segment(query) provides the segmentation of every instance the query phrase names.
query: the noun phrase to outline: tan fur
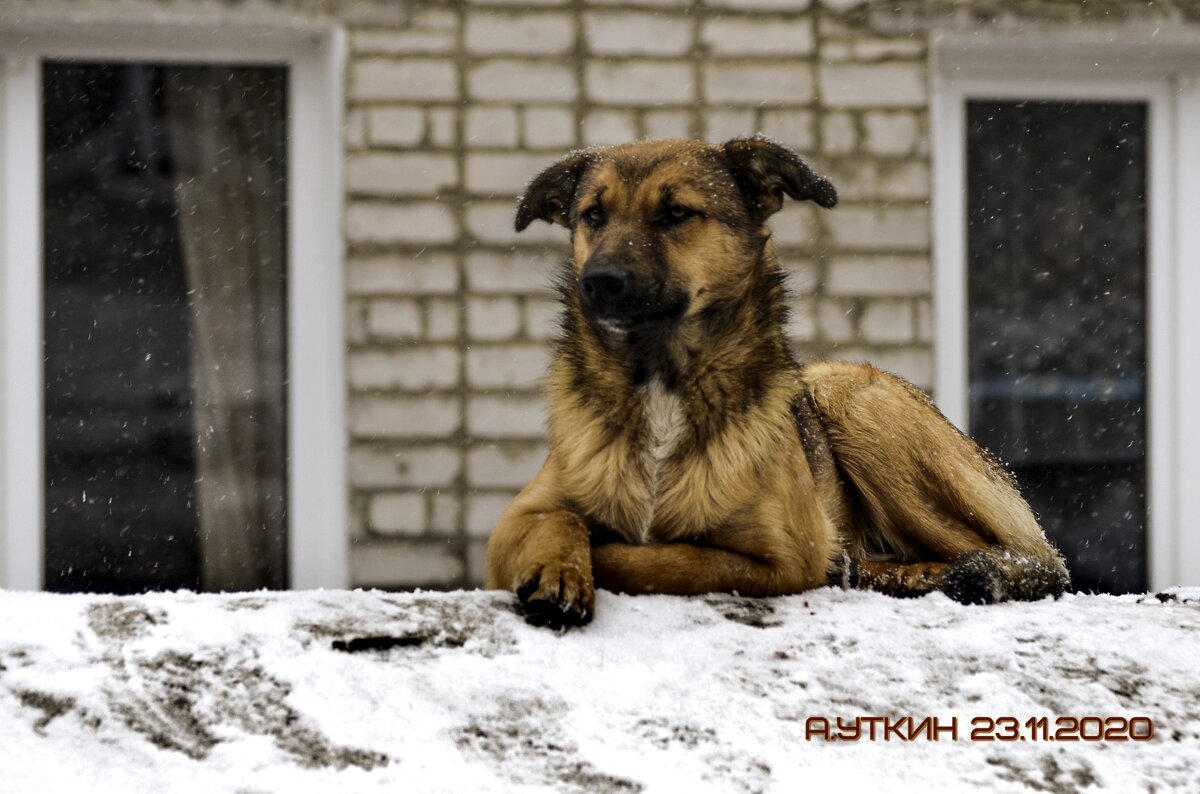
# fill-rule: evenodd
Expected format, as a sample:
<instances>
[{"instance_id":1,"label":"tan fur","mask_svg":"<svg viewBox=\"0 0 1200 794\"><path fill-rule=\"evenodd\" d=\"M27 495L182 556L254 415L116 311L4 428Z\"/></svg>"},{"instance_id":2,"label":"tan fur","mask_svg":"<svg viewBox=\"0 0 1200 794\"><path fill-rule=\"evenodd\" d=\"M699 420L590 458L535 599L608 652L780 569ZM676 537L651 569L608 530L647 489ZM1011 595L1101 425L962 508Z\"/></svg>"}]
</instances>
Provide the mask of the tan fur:
<instances>
[{"instance_id":1,"label":"tan fur","mask_svg":"<svg viewBox=\"0 0 1200 794\"><path fill-rule=\"evenodd\" d=\"M518 229L537 217L570 226L573 254L564 274L564 334L546 381L551 451L541 472L503 515L489 542L488 587L516 590L535 618L556 625L586 622L592 611L594 585L619 591L692 594L721 590L763 596L800 592L835 580L907 596L941 588L962 601L1031 598L1061 592L1068 580L1061 562L1003 468L945 421L921 391L868 365L831 362L796 365L784 340L781 276L763 225L785 194L833 205L833 189L782 147L752 139L717 147L689 141L650 142L574 154L536 179L519 208ZM622 268L651 319L632 325L622 317L588 316L577 293L586 274L602 266ZM678 206L692 213L678 224L666 216Z\"/></svg>"}]
</instances>

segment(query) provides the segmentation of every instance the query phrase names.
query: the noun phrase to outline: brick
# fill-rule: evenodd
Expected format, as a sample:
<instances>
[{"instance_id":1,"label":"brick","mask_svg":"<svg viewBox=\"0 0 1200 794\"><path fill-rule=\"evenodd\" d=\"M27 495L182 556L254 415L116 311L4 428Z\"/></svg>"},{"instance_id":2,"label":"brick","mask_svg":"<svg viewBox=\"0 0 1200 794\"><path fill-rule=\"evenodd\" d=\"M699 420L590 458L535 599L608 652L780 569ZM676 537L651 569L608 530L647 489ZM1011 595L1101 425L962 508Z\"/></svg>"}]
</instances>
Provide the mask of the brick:
<instances>
[{"instance_id":1,"label":"brick","mask_svg":"<svg viewBox=\"0 0 1200 794\"><path fill-rule=\"evenodd\" d=\"M427 30L362 30L354 32L351 37L351 50L356 55L386 55L447 54L453 51L455 44L455 36L452 30Z\"/></svg>"},{"instance_id":2,"label":"brick","mask_svg":"<svg viewBox=\"0 0 1200 794\"><path fill-rule=\"evenodd\" d=\"M590 52L603 55L685 55L691 50L693 21L686 15L676 16L653 12L622 11L618 12L598 12L585 14L584 20L587 46Z\"/></svg>"},{"instance_id":3,"label":"brick","mask_svg":"<svg viewBox=\"0 0 1200 794\"><path fill-rule=\"evenodd\" d=\"M686 138L691 136L692 112L683 110L652 110L645 113L643 117L643 125L645 136L649 138Z\"/></svg>"},{"instance_id":4,"label":"brick","mask_svg":"<svg viewBox=\"0 0 1200 794\"><path fill-rule=\"evenodd\" d=\"M524 109L523 120L524 144L527 148L540 149L553 149L557 150L574 146L577 140L577 125L574 111L565 107L533 107Z\"/></svg>"},{"instance_id":5,"label":"brick","mask_svg":"<svg viewBox=\"0 0 1200 794\"><path fill-rule=\"evenodd\" d=\"M521 324L520 310L516 300L509 297L470 297L467 302L467 328L469 337L473 340L500 340L512 338L518 334Z\"/></svg>"},{"instance_id":6,"label":"brick","mask_svg":"<svg viewBox=\"0 0 1200 794\"><path fill-rule=\"evenodd\" d=\"M402 204L392 204L352 202L347 210L346 231L350 243L443 243L455 240L458 236L457 223L448 206L434 202L418 202Z\"/></svg>"},{"instance_id":7,"label":"brick","mask_svg":"<svg viewBox=\"0 0 1200 794\"><path fill-rule=\"evenodd\" d=\"M844 113L827 113L822 120L822 148L825 153L838 154L853 152L857 144L857 134L853 117Z\"/></svg>"},{"instance_id":8,"label":"brick","mask_svg":"<svg viewBox=\"0 0 1200 794\"><path fill-rule=\"evenodd\" d=\"M880 168L878 197L884 199L908 199L927 200L931 192L929 164L918 161L912 161L894 164L882 164Z\"/></svg>"},{"instance_id":9,"label":"brick","mask_svg":"<svg viewBox=\"0 0 1200 794\"><path fill-rule=\"evenodd\" d=\"M932 342L934 320L933 320L931 300L926 299L916 301L916 342Z\"/></svg>"},{"instance_id":10,"label":"brick","mask_svg":"<svg viewBox=\"0 0 1200 794\"><path fill-rule=\"evenodd\" d=\"M712 55L746 55L760 57L770 55L793 57L812 53L814 41L812 19L781 19L777 18L761 19L738 17L709 17L701 28L700 40Z\"/></svg>"},{"instance_id":11,"label":"brick","mask_svg":"<svg viewBox=\"0 0 1200 794\"><path fill-rule=\"evenodd\" d=\"M505 395L501 396L479 396L469 398L467 406L467 430L473 438L515 438L538 439L544 438L546 434L543 402L539 396L523 396Z\"/></svg>"},{"instance_id":12,"label":"brick","mask_svg":"<svg viewBox=\"0 0 1200 794\"><path fill-rule=\"evenodd\" d=\"M788 276L786 286L791 292L800 295L807 295L815 292L819 283L818 268L815 262L807 260L799 260L787 258L780 260L780 265Z\"/></svg>"},{"instance_id":13,"label":"brick","mask_svg":"<svg viewBox=\"0 0 1200 794\"><path fill-rule=\"evenodd\" d=\"M545 7L566 5L570 0L526 0L518 5L523 6L541 6ZM471 4L483 6L511 6L515 4L513 0L468 0Z\"/></svg>"},{"instance_id":14,"label":"brick","mask_svg":"<svg viewBox=\"0 0 1200 794\"><path fill-rule=\"evenodd\" d=\"M454 547L443 540L357 544L351 547L350 564L351 579L355 587L374 588L446 587L456 583L464 574L463 560Z\"/></svg>"},{"instance_id":15,"label":"brick","mask_svg":"<svg viewBox=\"0 0 1200 794\"><path fill-rule=\"evenodd\" d=\"M863 250L928 250L930 243L930 223L928 207L906 207L872 208L843 206L825 216L825 223L836 245L844 249Z\"/></svg>"},{"instance_id":16,"label":"brick","mask_svg":"<svg viewBox=\"0 0 1200 794\"><path fill-rule=\"evenodd\" d=\"M634 4L639 6L664 8L669 7L685 7L693 4L693 0L635 0L631 4L630 0L584 0L585 4L595 6L618 5L629 5Z\"/></svg>"},{"instance_id":17,"label":"brick","mask_svg":"<svg viewBox=\"0 0 1200 794\"><path fill-rule=\"evenodd\" d=\"M753 135L756 131L756 125L755 114L753 110L717 110L706 113L706 139L713 142L719 142L733 138Z\"/></svg>"},{"instance_id":18,"label":"brick","mask_svg":"<svg viewBox=\"0 0 1200 794\"><path fill-rule=\"evenodd\" d=\"M388 293L397 294L443 294L454 293L457 289L458 275L454 257L450 254L424 252L414 255L392 255L358 256L350 258L347 264L347 288L350 295L359 295Z\"/></svg>"},{"instance_id":19,"label":"brick","mask_svg":"<svg viewBox=\"0 0 1200 794\"><path fill-rule=\"evenodd\" d=\"M426 338L432 341L447 341L457 339L459 335L460 307L457 299L434 299L427 302L426 311Z\"/></svg>"},{"instance_id":20,"label":"brick","mask_svg":"<svg viewBox=\"0 0 1200 794\"><path fill-rule=\"evenodd\" d=\"M459 15L451 8L440 8L433 6L411 8L410 25L415 29L438 30L456 30L459 26Z\"/></svg>"},{"instance_id":21,"label":"brick","mask_svg":"<svg viewBox=\"0 0 1200 794\"><path fill-rule=\"evenodd\" d=\"M588 113L584 120L583 135L585 145L609 145L625 143L633 140L637 137L634 117L632 113L613 110L595 110Z\"/></svg>"},{"instance_id":22,"label":"brick","mask_svg":"<svg viewBox=\"0 0 1200 794\"><path fill-rule=\"evenodd\" d=\"M863 341L894 343L912 341L914 320L912 302L904 300L877 299L866 302L860 318L859 327Z\"/></svg>"},{"instance_id":23,"label":"brick","mask_svg":"<svg viewBox=\"0 0 1200 794\"><path fill-rule=\"evenodd\" d=\"M833 299L822 299L817 306L817 319L822 339L833 342L843 342L852 340L855 335L854 325L856 305L853 301Z\"/></svg>"},{"instance_id":24,"label":"brick","mask_svg":"<svg viewBox=\"0 0 1200 794\"><path fill-rule=\"evenodd\" d=\"M390 350L352 350L348 357L350 387L357 389L383 389L422 390L455 387L459 381L460 352L454 346L439 346Z\"/></svg>"},{"instance_id":25,"label":"brick","mask_svg":"<svg viewBox=\"0 0 1200 794\"><path fill-rule=\"evenodd\" d=\"M755 65L706 62L703 66L703 80L707 102L757 106L774 103L808 103L813 97L813 85L811 67L802 63L791 63L784 65Z\"/></svg>"},{"instance_id":26,"label":"brick","mask_svg":"<svg viewBox=\"0 0 1200 794\"><path fill-rule=\"evenodd\" d=\"M567 66L554 62L540 62L504 59L486 62L471 69L468 78L468 92L473 99L544 102L551 101L571 101L576 98L578 91L575 74Z\"/></svg>"},{"instance_id":27,"label":"brick","mask_svg":"<svg viewBox=\"0 0 1200 794\"><path fill-rule=\"evenodd\" d=\"M812 112L807 110L775 110L767 109L762 112L760 130L766 136L797 149L808 150L815 146L814 127L814 120Z\"/></svg>"},{"instance_id":28,"label":"brick","mask_svg":"<svg viewBox=\"0 0 1200 794\"><path fill-rule=\"evenodd\" d=\"M453 100L458 98L457 71L454 61L447 59L412 58L403 60L359 59L351 63L350 97L356 101L433 100Z\"/></svg>"},{"instance_id":29,"label":"brick","mask_svg":"<svg viewBox=\"0 0 1200 794\"><path fill-rule=\"evenodd\" d=\"M932 358L930 350L926 348L901 348L845 349L839 353L839 357L867 361L875 366L904 378L919 388L926 390L930 389L932 384Z\"/></svg>"},{"instance_id":30,"label":"brick","mask_svg":"<svg viewBox=\"0 0 1200 794\"><path fill-rule=\"evenodd\" d=\"M375 496L370 500L367 515L368 526L373 532L384 535L398 536L423 534L428 521L426 499L424 493L414 492L386 493Z\"/></svg>"},{"instance_id":31,"label":"brick","mask_svg":"<svg viewBox=\"0 0 1200 794\"><path fill-rule=\"evenodd\" d=\"M816 330L817 326L813 299L794 299L789 302L789 315L785 331L786 336L790 339L800 341L812 341L816 336Z\"/></svg>"},{"instance_id":32,"label":"brick","mask_svg":"<svg viewBox=\"0 0 1200 794\"><path fill-rule=\"evenodd\" d=\"M708 0L708 5L717 7L741 10L799 11L807 9L810 4L809 0Z\"/></svg>"},{"instance_id":33,"label":"brick","mask_svg":"<svg viewBox=\"0 0 1200 794\"><path fill-rule=\"evenodd\" d=\"M375 196L414 195L433 196L456 186L458 181L458 169L456 160L449 155L421 154L374 153L354 155L347 160L347 186L350 193Z\"/></svg>"},{"instance_id":34,"label":"brick","mask_svg":"<svg viewBox=\"0 0 1200 794\"><path fill-rule=\"evenodd\" d=\"M516 196L520 195L531 179L554 162L554 158L541 154L517 153L472 153L467 155L465 185L468 191L474 194Z\"/></svg>"},{"instance_id":35,"label":"brick","mask_svg":"<svg viewBox=\"0 0 1200 794\"><path fill-rule=\"evenodd\" d=\"M374 146L384 146L405 147L414 146L421 142L425 134L425 114L421 109L410 107L380 107L367 110L367 139Z\"/></svg>"},{"instance_id":36,"label":"brick","mask_svg":"<svg viewBox=\"0 0 1200 794\"><path fill-rule=\"evenodd\" d=\"M351 299L347 301L345 320L347 342L352 345L361 345L367 340L368 336L366 325L366 307L364 302Z\"/></svg>"},{"instance_id":37,"label":"brick","mask_svg":"<svg viewBox=\"0 0 1200 794\"><path fill-rule=\"evenodd\" d=\"M452 147L457 143L458 133L458 113L456 109L452 108L441 107L428 110L429 136L432 145L440 147Z\"/></svg>"},{"instance_id":38,"label":"brick","mask_svg":"<svg viewBox=\"0 0 1200 794\"><path fill-rule=\"evenodd\" d=\"M687 63L664 63L641 61L619 62L593 61L586 65L586 82L591 99L596 102L626 106L693 103L695 99L696 89L692 67Z\"/></svg>"},{"instance_id":39,"label":"brick","mask_svg":"<svg viewBox=\"0 0 1200 794\"><path fill-rule=\"evenodd\" d=\"M468 287L472 293L535 294L546 295L552 292L555 275L564 256L560 252L522 253L477 252L467 254L465 269Z\"/></svg>"},{"instance_id":40,"label":"brick","mask_svg":"<svg viewBox=\"0 0 1200 794\"><path fill-rule=\"evenodd\" d=\"M491 147L512 148L517 146L519 138L519 126L517 110L512 106L492 107L485 106L467 108L465 120L465 142L468 146L482 148Z\"/></svg>"},{"instance_id":41,"label":"brick","mask_svg":"<svg viewBox=\"0 0 1200 794\"><path fill-rule=\"evenodd\" d=\"M501 445L496 444L474 447L467 452L467 480L472 487L501 487L522 488L529 483L541 468L546 458L547 450L544 444L536 445L510 443Z\"/></svg>"},{"instance_id":42,"label":"brick","mask_svg":"<svg viewBox=\"0 0 1200 794\"><path fill-rule=\"evenodd\" d=\"M502 244L523 243L550 243L565 244L568 238L568 233L563 227L538 221L534 222L523 232L517 233L514 227L515 203L511 201L496 202L482 201L473 201L465 209L467 227L476 238L485 242Z\"/></svg>"},{"instance_id":43,"label":"brick","mask_svg":"<svg viewBox=\"0 0 1200 794\"><path fill-rule=\"evenodd\" d=\"M525 334L530 338L537 340L549 340L555 337L559 332L562 313L562 308L559 300L527 298L524 305Z\"/></svg>"},{"instance_id":44,"label":"brick","mask_svg":"<svg viewBox=\"0 0 1200 794\"><path fill-rule=\"evenodd\" d=\"M575 36L574 23L570 16L560 13L535 13L524 11L516 14L481 12L470 12L466 18L465 35L465 45L472 54L502 54L547 55L565 52L573 46Z\"/></svg>"},{"instance_id":45,"label":"brick","mask_svg":"<svg viewBox=\"0 0 1200 794\"><path fill-rule=\"evenodd\" d=\"M913 113L901 112L868 112L863 115L863 124L865 136L864 147L870 153L884 155L901 155L910 153L915 149L919 128L917 116Z\"/></svg>"},{"instance_id":46,"label":"brick","mask_svg":"<svg viewBox=\"0 0 1200 794\"><path fill-rule=\"evenodd\" d=\"M349 481L354 488L434 487L449 487L459 476L462 469L462 458L457 448L446 444L415 446L390 449L352 444L348 456Z\"/></svg>"},{"instance_id":47,"label":"brick","mask_svg":"<svg viewBox=\"0 0 1200 794\"><path fill-rule=\"evenodd\" d=\"M527 344L511 344L498 346L472 346L467 352L467 377L473 388L488 388L530 390L537 388L544 376L549 365L550 351L545 345Z\"/></svg>"},{"instance_id":48,"label":"brick","mask_svg":"<svg viewBox=\"0 0 1200 794\"><path fill-rule=\"evenodd\" d=\"M894 58L923 58L927 52L924 39L920 37L886 38L884 39L858 39L852 42L852 49L855 59L866 61Z\"/></svg>"},{"instance_id":49,"label":"brick","mask_svg":"<svg viewBox=\"0 0 1200 794\"><path fill-rule=\"evenodd\" d=\"M831 177L838 188L840 198L847 200L879 199L888 200L899 200L908 199L927 200L930 194L930 176L928 163L918 160L874 160L862 156L835 163Z\"/></svg>"},{"instance_id":50,"label":"brick","mask_svg":"<svg viewBox=\"0 0 1200 794\"><path fill-rule=\"evenodd\" d=\"M365 115L361 109L351 109L345 114L343 125L343 142L346 149L351 151L362 149L366 143L366 128Z\"/></svg>"},{"instance_id":51,"label":"brick","mask_svg":"<svg viewBox=\"0 0 1200 794\"><path fill-rule=\"evenodd\" d=\"M931 268L928 258L917 256L875 256L871 257L837 257L826 267L825 292L834 295L854 295L867 296L890 295L928 295L931 288Z\"/></svg>"},{"instance_id":52,"label":"brick","mask_svg":"<svg viewBox=\"0 0 1200 794\"><path fill-rule=\"evenodd\" d=\"M465 528L468 535L475 537L488 537L514 498L514 494L510 492L495 493L491 492L469 493L466 500L466 512Z\"/></svg>"},{"instance_id":53,"label":"brick","mask_svg":"<svg viewBox=\"0 0 1200 794\"><path fill-rule=\"evenodd\" d=\"M422 327L421 309L414 299L385 299L368 302L366 313L366 325L369 336L379 339L415 339L421 337Z\"/></svg>"},{"instance_id":54,"label":"brick","mask_svg":"<svg viewBox=\"0 0 1200 794\"><path fill-rule=\"evenodd\" d=\"M773 237L777 245L808 247L815 243L818 231L818 208L810 202L797 202L786 198L783 209L772 218L770 224L773 231Z\"/></svg>"},{"instance_id":55,"label":"brick","mask_svg":"<svg viewBox=\"0 0 1200 794\"><path fill-rule=\"evenodd\" d=\"M486 565L488 544L486 540L469 540L466 547L467 571L466 587L482 587L486 581L487 573Z\"/></svg>"},{"instance_id":56,"label":"brick","mask_svg":"<svg viewBox=\"0 0 1200 794\"><path fill-rule=\"evenodd\" d=\"M916 63L886 63L882 64L823 64L820 69L819 78L823 102L829 107L923 107L927 99L924 67Z\"/></svg>"},{"instance_id":57,"label":"brick","mask_svg":"<svg viewBox=\"0 0 1200 794\"><path fill-rule=\"evenodd\" d=\"M456 534L459 528L461 511L461 503L456 494L435 492L430 497L430 511L428 525L430 531L441 534L448 535Z\"/></svg>"},{"instance_id":58,"label":"brick","mask_svg":"<svg viewBox=\"0 0 1200 794\"><path fill-rule=\"evenodd\" d=\"M350 401L349 415L351 432L354 437L368 439L389 439L444 436L454 432L460 425L461 411L458 401L441 396L353 396Z\"/></svg>"}]
</instances>

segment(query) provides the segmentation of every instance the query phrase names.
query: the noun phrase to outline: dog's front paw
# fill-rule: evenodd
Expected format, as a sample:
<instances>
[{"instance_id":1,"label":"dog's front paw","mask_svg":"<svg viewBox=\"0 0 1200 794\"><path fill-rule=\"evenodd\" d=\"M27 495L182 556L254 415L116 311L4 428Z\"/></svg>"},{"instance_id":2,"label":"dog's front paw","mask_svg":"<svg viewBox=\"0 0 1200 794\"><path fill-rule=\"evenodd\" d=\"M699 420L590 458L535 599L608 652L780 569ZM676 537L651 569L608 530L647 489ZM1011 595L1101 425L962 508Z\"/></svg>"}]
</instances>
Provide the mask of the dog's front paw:
<instances>
[{"instance_id":1,"label":"dog's front paw","mask_svg":"<svg viewBox=\"0 0 1200 794\"><path fill-rule=\"evenodd\" d=\"M525 619L530 624L559 629L585 625L591 621L593 614L595 592L591 571L571 562L542 564L520 580L516 590Z\"/></svg>"}]
</instances>

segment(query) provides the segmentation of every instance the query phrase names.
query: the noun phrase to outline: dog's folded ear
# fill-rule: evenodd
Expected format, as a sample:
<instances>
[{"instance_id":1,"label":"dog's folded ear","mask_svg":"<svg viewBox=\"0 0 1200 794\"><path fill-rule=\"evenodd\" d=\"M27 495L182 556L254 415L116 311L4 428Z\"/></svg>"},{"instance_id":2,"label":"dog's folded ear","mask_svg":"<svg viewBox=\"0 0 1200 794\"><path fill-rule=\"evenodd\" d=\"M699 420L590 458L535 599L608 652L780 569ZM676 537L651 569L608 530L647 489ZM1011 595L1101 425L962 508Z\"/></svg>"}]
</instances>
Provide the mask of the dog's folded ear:
<instances>
[{"instance_id":1,"label":"dog's folded ear","mask_svg":"<svg viewBox=\"0 0 1200 794\"><path fill-rule=\"evenodd\" d=\"M732 139L723 145L740 188L763 219L781 209L784 194L798 200L811 200L825 208L834 207L837 201L836 189L828 179L815 173L794 151L762 136Z\"/></svg>"},{"instance_id":2,"label":"dog's folded ear","mask_svg":"<svg viewBox=\"0 0 1200 794\"><path fill-rule=\"evenodd\" d=\"M525 230L535 218L568 227L570 208L580 179L589 160L589 153L577 150L543 171L530 182L518 203L514 228L519 232Z\"/></svg>"}]
</instances>

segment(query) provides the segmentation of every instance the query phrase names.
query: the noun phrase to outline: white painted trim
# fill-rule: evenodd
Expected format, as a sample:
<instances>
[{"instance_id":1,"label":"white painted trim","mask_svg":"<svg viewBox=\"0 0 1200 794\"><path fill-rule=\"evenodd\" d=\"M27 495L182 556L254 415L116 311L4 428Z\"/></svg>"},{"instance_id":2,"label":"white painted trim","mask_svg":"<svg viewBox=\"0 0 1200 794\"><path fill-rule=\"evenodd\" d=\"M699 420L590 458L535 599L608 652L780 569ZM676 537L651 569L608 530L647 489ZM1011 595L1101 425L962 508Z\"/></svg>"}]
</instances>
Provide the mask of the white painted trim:
<instances>
[{"instance_id":1,"label":"white painted trim","mask_svg":"<svg viewBox=\"0 0 1200 794\"><path fill-rule=\"evenodd\" d=\"M1147 557L1150 587L1157 589L1177 584L1200 584L1200 540L1193 529L1200 520L1200 495L1182 492L1186 483L1200 481L1200 419L1184 415L1182 399L1200 385L1195 361L1186 361L1189 341L1200 332L1194 308L1200 301L1200 227L1188 220L1200 216L1200 187L1177 174L1200 173L1200 139L1183 131L1200 129L1200 39L1189 36L1170 37L1163 47L1140 47L1135 37L1114 43L1073 37L1069 41L1040 39L1014 40L934 36L933 49L931 127L934 157L934 297L937 338L935 353L935 396L944 413L961 428L967 425L965 189L965 102L968 98L1138 100L1148 104L1148 233L1147 422ZM1177 73L1183 63L1193 72L1177 91Z\"/></svg>"},{"instance_id":2,"label":"white painted trim","mask_svg":"<svg viewBox=\"0 0 1200 794\"><path fill-rule=\"evenodd\" d=\"M349 563L346 393L343 252L340 220L342 213L342 137L341 118L343 75L346 57L344 33L331 31L322 49L294 60L289 101L291 116L289 163L289 368L289 550L290 586L295 589L344 588L349 584Z\"/></svg>"},{"instance_id":3,"label":"white painted trim","mask_svg":"<svg viewBox=\"0 0 1200 794\"><path fill-rule=\"evenodd\" d=\"M1200 337L1200 189L1200 73L1194 72L1179 79L1176 84L1177 100L1178 161L1171 171L1176 180L1176 221L1177 235L1175 285L1173 297L1175 325L1173 332L1176 340L1174 368L1177 378L1175 388L1177 397L1172 421L1178 438L1173 490L1176 495L1177 547L1177 567L1172 580L1179 584L1200 585L1200 431L1200 411L1196 410L1195 397L1200 394L1200 360L1195 346Z\"/></svg>"},{"instance_id":4,"label":"white painted trim","mask_svg":"<svg viewBox=\"0 0 1200 794\"><path fill-rule=\"evenodd\" d=\"M935 76L930 114L931 121L933 188L931 203L934 220L933 262L934 354L934 397L943 414L965 433L968 429L966 247L965 206L966 175L965 168L965 110L966 88L964 84Z\"/></svg>"},{"instance_id":5,"label":"white painted trim","mask_svg":"<svg viewBox=\"0 0 1200 794\"><path fill-rule=\"evenodd\" d=\"M39 589L42 584L42 516L40 254L40 158L28 154L40 151L39 60L50 57L178 62L288 63L289 81L288 351L289 466L288 537L289 583L292 588L342 588L349 583L342 252L341 116L345 53L344 34L338 29L284 21L277 24L244 24L227 19L178 23L171 21L74 24L44 20L0 27L2 174L0 178L0 310L0 418L0 587Z\"/></svg>"},{"instance_id":6,"label":"white painted trim","mask_svg":"<svg viewBox=\"0 0 1200 794\"><path fill-rule=\"evenodd\" d=\"M0 50L0 253L0 497L0 586L16 589L40 589L43 581L42 483L42 388L41 200L40 157L29 154L41 152L40 119L40 63L35 59L19 55L11 56Z\"/></svg>"}]
</instances>

